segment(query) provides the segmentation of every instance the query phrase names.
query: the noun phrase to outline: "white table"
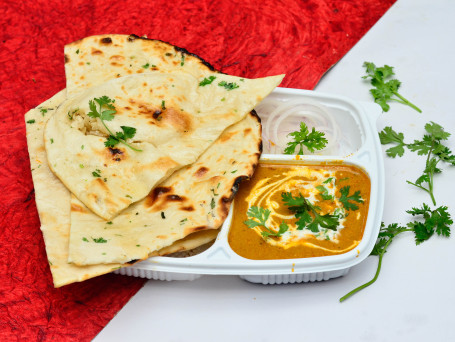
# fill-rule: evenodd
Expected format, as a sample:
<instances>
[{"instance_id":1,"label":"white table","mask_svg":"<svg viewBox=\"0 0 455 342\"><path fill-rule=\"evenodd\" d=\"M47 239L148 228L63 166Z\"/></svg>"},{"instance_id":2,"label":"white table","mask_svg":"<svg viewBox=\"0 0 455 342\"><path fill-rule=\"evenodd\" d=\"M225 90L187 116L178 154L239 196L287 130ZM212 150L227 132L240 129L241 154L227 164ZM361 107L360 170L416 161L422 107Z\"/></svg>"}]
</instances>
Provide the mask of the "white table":
<instances>
[{"instance_id":1,"label":"white table","mask_svg":"<svg viewBox=\"0 0 455 342\"><path fill-rule=\"evenodd\" d=\"M382 272L376 283L340 305L338 299L347 292L370 279L376 270L377 257L369 257L343 277L325 282L302 284L269 286L250 284L235 276L205 276L192 282L171 282L149 281L99 334L94 341L286 341L301 340L344 341L455 341L454 311L455 303L455 237L448 239L436 237L416 247L412 233L405 233L394 241L384 259ZM401 104L392 104L389 113L383 113L377 123L378 131L389 125L405 134L407 140L419 139L423 136L425 123L435 120L453 134L447 145L455 151L454 69L455 45L455 2L448 0L399 0L347 55L325 75L315 90L344 95L357 100L370 101L369 85L361 81L363 61L371 61L380 66L387 64L395 67L397 78L403 82L401 93L423 110L423 115ZM395 159L385 157L386 179L386 199L383 219L386 223L397 222L405 224L412 218L404 211L425 202L431 204L429 195L405 182L413 181L422 173L425 158L407 150L404 157ZM444 167L444 173L435 178L435 196L439 205L448 205L453 218L455 214L455 167Z\"/></svg>"}]
</instances>

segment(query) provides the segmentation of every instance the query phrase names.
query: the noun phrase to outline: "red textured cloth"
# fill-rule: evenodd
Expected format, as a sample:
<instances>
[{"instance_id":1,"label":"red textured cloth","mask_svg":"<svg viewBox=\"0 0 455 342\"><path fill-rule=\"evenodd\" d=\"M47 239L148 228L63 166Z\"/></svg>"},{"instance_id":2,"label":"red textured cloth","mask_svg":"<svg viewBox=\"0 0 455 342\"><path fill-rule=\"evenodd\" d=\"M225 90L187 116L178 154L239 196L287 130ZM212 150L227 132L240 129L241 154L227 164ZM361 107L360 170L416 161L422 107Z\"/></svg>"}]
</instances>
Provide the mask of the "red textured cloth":
<instances>
[{"instance_id":1,"label":"red textured cloth","mask_svg":"<svg viewBox=\"0 0 455 342\"><path fill-rule=\"evenodd\" d=\"M65 44L93 34L116 33L143 35L166 41L195 53L223 72L246 77L257 77L283 73L287 74L282 86L312 89L324 73L344 55L392 5L395 0L296 0L268 1L232 0L171 1L165 0L149 1L139 0L110 2L101 0L84 1L76 0L67 2L43 0L26 1L0 0L0 144L2 151L0 155L0 341L90 341L141 287L145 280L110 274L59 289L53 289L35 204L25 136L24 114L65 87L63 48Z\"/></svg>"}]
</instances>

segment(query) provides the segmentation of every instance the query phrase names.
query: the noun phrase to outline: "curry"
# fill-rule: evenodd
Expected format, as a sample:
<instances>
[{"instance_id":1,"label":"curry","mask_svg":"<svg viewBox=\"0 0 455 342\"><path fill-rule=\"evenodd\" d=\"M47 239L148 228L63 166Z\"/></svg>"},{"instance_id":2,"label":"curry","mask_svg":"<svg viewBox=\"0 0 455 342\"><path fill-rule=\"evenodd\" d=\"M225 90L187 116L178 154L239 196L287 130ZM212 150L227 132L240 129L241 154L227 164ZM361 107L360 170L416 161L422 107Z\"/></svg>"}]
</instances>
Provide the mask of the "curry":
<instances>
[{"instance_id":1,"label":"curry","mask_svg":"<svg viewBox=\"0 0 455 342\"><path fill-rule=\"evenodd\" d=\"M228 238L231 248L242 257L259 260L302 258L342 254L354 249L361 241L366 223L370 197L370 180L367 174L359 168L351 165L343 164L302 165L290 164L271 164L262 162L258 167L252 179L242 184L234 201L234 212Z\"/></svg>"}]
</instances>

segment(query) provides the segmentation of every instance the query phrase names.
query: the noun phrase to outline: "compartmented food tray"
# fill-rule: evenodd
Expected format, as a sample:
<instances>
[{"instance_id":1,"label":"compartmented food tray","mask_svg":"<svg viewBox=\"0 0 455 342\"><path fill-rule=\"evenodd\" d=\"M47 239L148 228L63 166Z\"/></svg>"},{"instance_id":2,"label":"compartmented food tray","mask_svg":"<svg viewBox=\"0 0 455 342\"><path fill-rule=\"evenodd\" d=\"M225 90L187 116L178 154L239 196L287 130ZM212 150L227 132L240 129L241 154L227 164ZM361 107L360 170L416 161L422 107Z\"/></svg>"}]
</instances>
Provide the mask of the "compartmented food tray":
<instances>
[{"instance_id":1,"label":"compartmented food tray","mask_svg":"<svg viewBox=\"0 0 455 342\"><path fill-rule=\"evenodd\" d=\"M278 88L255 109L262 120L264 152L260 161L293 164L339 163L356 166L364 171L370 179L370 200L363 238L355 248L343 254L327 256L292 259L268 260L253 260L239 256L229 245L228 236L236 200L213 245L202 253L184 258L164 257L153 257L129 267L118 269L115 273L152 279L167 280L193 280L203 275L238 275L247 281L265 284L295 283L326 280L347 274L350 268L364 260L370 253L375 243L380 227L384 202L384 169L381 148L376 127L376 121L380 113L380 107L372 103L356 102L344 97L297 89ZM291 130L298 130L299 115L305 116L313 121L315 129L321 124L328 135L329 145L319 153L295 156L276 153L274 140L287 138L286 125ZM296 108L295 113L286 118L280 115L281 108ZM317 110L311 110L311 106L317 108L320 104L324 108L319 118ZM284 128L280 131L276 130L277 125Z\"/></svg>"}]
</instances>

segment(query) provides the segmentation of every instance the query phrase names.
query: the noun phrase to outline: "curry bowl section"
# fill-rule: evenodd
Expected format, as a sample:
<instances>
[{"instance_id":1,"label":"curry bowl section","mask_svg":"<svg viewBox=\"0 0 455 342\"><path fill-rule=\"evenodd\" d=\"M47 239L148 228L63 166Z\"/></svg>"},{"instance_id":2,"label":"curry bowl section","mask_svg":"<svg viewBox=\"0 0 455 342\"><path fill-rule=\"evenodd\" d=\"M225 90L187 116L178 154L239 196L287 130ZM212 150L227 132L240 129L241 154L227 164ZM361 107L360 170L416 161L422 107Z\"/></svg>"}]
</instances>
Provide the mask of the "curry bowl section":
<instances>
[{"instance_id":1,"label":"curry bowl section","mask_svg":"<svg viewBox=\"0 0 455 342\"><path fill-rule=\"evenodd\" d=\"M291 259L317 257L343 254L357 247L362 238L366 223L370 199L370 178L360 167L341 163L331 163L315 164L284 160L278 163L274 161L264 161L260 163L252 179L243 183L234 201L233 214L229 230L228 242L234 252L245 258L256 260Z\"/></svg>"}]
</instances>

